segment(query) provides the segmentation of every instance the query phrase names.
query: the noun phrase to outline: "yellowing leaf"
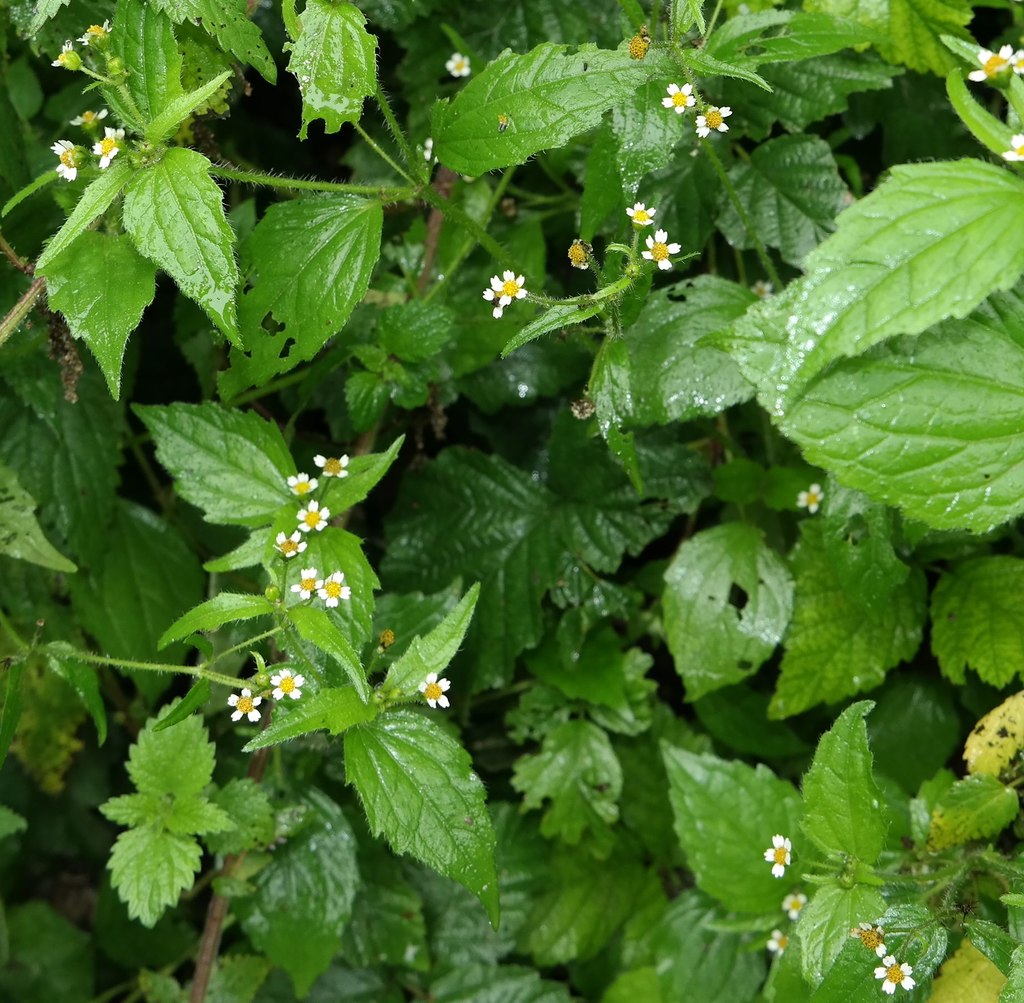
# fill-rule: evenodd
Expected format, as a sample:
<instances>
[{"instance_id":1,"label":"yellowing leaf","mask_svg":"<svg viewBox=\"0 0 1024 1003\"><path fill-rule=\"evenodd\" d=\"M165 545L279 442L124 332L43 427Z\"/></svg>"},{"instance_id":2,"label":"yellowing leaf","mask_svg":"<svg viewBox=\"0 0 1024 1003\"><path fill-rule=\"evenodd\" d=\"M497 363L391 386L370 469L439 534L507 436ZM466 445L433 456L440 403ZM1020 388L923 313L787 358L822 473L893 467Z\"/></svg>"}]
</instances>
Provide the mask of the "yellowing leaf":
<instances>
[{"instance_id":1,"label":"yellowing leaf","mask_svg":"<svg viewBox=\"0 0 1024 1003\"><path fill-rule=\"evenodd\" d=\"M964 941L961 946L945 964L933 984L930 1003L995 1003L1007 980L995 965L968 941Z\"/></svg>"},{"instance_id":2,"label":"yellowing leaf","mask_svg":"<svg viewBox=\"0 0 1024 1003\"><path fill-rule=\"evenodd\" d=\"M975 726L965 744L963 756L969 773L997 776L1007 767L1024 746L1024 690L1010 697L983 717Z\"/></svg>"}]
</instances>

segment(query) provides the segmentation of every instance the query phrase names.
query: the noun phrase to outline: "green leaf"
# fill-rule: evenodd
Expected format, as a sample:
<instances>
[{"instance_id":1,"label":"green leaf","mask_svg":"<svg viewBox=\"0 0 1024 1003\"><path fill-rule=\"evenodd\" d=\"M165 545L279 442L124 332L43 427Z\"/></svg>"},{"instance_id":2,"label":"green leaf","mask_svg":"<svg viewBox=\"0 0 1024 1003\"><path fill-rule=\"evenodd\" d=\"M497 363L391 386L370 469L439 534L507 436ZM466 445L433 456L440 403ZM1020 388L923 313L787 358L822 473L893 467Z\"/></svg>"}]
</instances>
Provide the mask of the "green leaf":
<instances>
[{"instance_id":1,"label":"green leaf","mask_svg":"<svg viewBox=\"0 0 1024 1003\"><path fill-rule=\"evenodd\" d=\"M834 229L833 221L844 205L848 192L840 177L828 143L816 136L794 135L779 137L759 145L748 160L736 164L729 173L738 198L757 237L770 246L778 248L784 260L796 266ZM743 249L754 248L753 236L731 202L726 204L717 224L731 245Z\"/></svg>"},{"instance_id":2,"label":"green leaf","mask_svg":"<svg viewBox=\"0 0 1024 1003\"><path fill-rule=\"evenodd\" d=\"M139 251L171 276L183 292L203 308L232 343L239 344L235 301L238 273L233 251L234 235L224 215L222 191L209 176L210 160L191 149L174 148L166 151L159 161L136 172L126 186L123 213L124 225Z\"/></svg>"},{"instance_id":3,"label":"green leaf","mask_svg":"<svg viewBox=\"0 0 1024 1003\"><path fill-rule=\"evenodd\" d=\"M36 0L33 13L27 29L28 35L35 35L43 26L49 20L56 16L62 7L69 5L72 0Z\"/></svg>"},{"instance_id":4,"label":"green leaf","mask_svg":"<svg viewBox=\"0 0 1024 1003\"><path fill-rule=\"evenodd\" d=\"M256 595L222 592L190 610L175 621L160 637L157 645L161 649L194 633L214 631L224 624L272 614L277 607L265 597Z\"/></svg>"},{"instance_id":5,"label":"green leaf","mask_svg":"<svg viewBox=\"0 0 1024 1003\"><path fill-rule=\"evenodd\" d=\"M755 769L739 761L726 761L709 754L699 755L662 743L662 751L669 779L669 792L675 819L676 832L699 887L735 912L774 913L785 895L799 879L797 873L809 855L797 840L794 844L793 866L781 880L772 876L770 863L764 860L764 850L772 847L773 835L796 836L801 807L800 797L791 784L776 777L768 768L760 764Z\"/></svg>"},{"instance_id":6,"label":"green leaf","mask_svg":"<svg viewBox=\"0 0 1024 1003\"><path fill-rule=\"evenodd\" d=\"M962 35L971 17L971 8L965 0L812 0L807 6L808 12L822 12L855 21L873 30L879 38L877 49L888 61L919 72L932 72L944 76L956 63L941 41L942 34Z\"/></svg>"},{"instance_id":7,"label":"green leaf","mask_svg":"<svg viewBox=\"0 0 1024 1003\"><path fill-rule=\"evenodd\" d=\"M831 54L841 49L882 40L882 36L862 24L827 14L802 13L784 10L768 10L731 17L708 38L704 51L720 59L746 58L759 65L778 62L794 62Z\"/></svg>"},{"instance_id":8,"label":"green leaf","mask_svg":"<svg viewBox=\"0 0 1024 1003\"><path fill-rule=\"evenodd\" d=\"M337 951L342 930L350 917L359 879L355 836L339 805L314 787L301 800L306 812L302 829L274 852L272 861L254 879L255 893L235 905L243 927L252 944L291 976L297 997L304 997L315 979L326 970Z\"/></svg>"},{"instance_id":9,"label":"green leaf","mask_svg":"<svg viewBox=\"0 0 1024 1003\"><path fill-rule=\"evenodd\" d=\"M33 564L69 574L77 571L76 565L61 555L46 538L35 516L36 502L19 484L16 473L0 462L0 553Z\"/></svg>"},{"instance_id":10,"label":"green leaf","mask_svg":"<svg viewBox=\"0 0 1024 1003\"><path fill-rule=\"evenodd\" d=\"M36 262L36 270L45 275L48 267L56 256L65 250L89 228L95 219L106 211L129 182L135 176L129 163L118 160L113 163L89 184L72 212L62 227L50 241Z\"/></svg>"},{"instance_id":11,"label":"green leaf","mask_svg":"<svg viewBox=\"0 0 1024 1003\"><path fill-rule=\"evenodd\" d=\"M127 769L132 781L141 793L186 798L199 794L211 781L214 763L214 746L209 740L202 719L197 716L190 716L172 729L161 731L155 730L156 719L151 720L130 749ZM168 713L170 708L165 708L160 715Z\"/></svg>"},{"instance_id":12,"label":"green leaf","mask_svg":"<svg viewBox=\"0 0 1024 1003\"><path fill-rule=\"evenodd\" d=\"M541 808L545 800L551 801L541 820L540 831L547 839L557 837L569 845L577 845L588 830L592 841L592 851L597 857L606 858L614 846L615 837L611 827L619 818L618 801L622 791L622 771L606 732L583 719L564 722L546 736L539 752L520 757L514 765L512 786L523 794L522 810Z\"/></svg>"},{"instance_id":13,"label":"green leaf","mask_svg":"<svg viewBox=\"0 0 1024 1003\"><path fill-rule=\"evenodd\" d=\"M864 718L874 705L868 701L861 701L845 709L827 733L820 738L812 764L803 781L804 812L801 822L802 831L826 854L846 855L868 864L874 864L884 845L888 821L879 807L883 799L872 772L872 760Z\"/></svg>"},{"instance_id":14,"label":"green leaf","mask_svg":"<svg viewBox=\"0 0 1024 1003\"><path fill-rule=\"evenodd\" d=\"M932 647L944 675L960 685L965 682L965 668L973 669L983 681L1000 688L1009 684L1024 667L1024 631L1016 601L1024 585L1024 560L1009 556L988 556L964 562L944 572L940 578L931 598Z\"/></svg>"},{"instance_id":15,"label":"green leaf","mask_svg":"<svg viewBox=\"0 0 1024 1003\"><path fill-rule=\"evenodd\" d=\"M278 710L271 723L243 747L243 751L250 752L267 747L319 730L327 729L332 736L339 734L354 726L371 721L378 714L378 707L374 702L366 703L353 687L323 689L316 693L304 694L296 706Z\"/></svg>"},{"instance_id":16,"label":"green leaf","mask_svg":"<svg viewBox=\"0 0 1024 1003\"><path fill-rule=\"evenodd\" d=\"M771 91L765 79L749 67L756 64L756 60L747 58L742 61L747 65L720 60L696 48L684 48L676 51L681 63L694 73L703 77L711 77L724 76L749 82L765 91Z\"/></svg>"},{"instance_id":17,"label":"green leaf","mask_svg":"<svg viewBox=\"0 0 1024 1003\"><path fill-rule=\"evenodd\" d=\"M967 930L971 945L990 961L1005 975L1009 974L1012 964L1012 958L1019 945L1017 939L994 923L972 916L966 923Z\"/></svg>"},{"instance_id":18,"label":"green leaf","mask_svg":"<svg viewBox=\"0 0 1024 1003\"><path fill-rule=\"evenodd\" d=\"M222 788L213 792L211 799L214 805L232 821L233 827L217 833L211 833L203 838L211 852L221 855L237 854L253 849L262 849L273 841L275 834L275 814L268 795L262 786L250 778L232 779Z\"/></svg>"},{"instance_id":19,"label":"green leaf","mask_svg":"<svg viewBox=\"0 0 1024 1003\"><path fill-rule=\"evenodd\" d=\"M781 559L763 541L759 529L742 523L729 523L700 532L681 545L665 573L666 590L663 597L665 633L677 670L686 685L687 700L695 700L713 690L733 684L752 674L772 654L785 632L793 607L793 581Z\"/></svg>"},{"instance_id":20,"label":"green leaf","mask_svg":"<svg viewBox=\"0 0 1024 1003\"><path fill-rule=\"evenodd\" d=\"M662 80L652 80L638 87L623 101L614 105L611 112L611 126L619 146L615 160L625 194L631 197L636 193L638 183L647 175L666 166L672 158L674 148L691 126L685 115L667 113L660 102L666 93Z\"/></svg>"},{"instance_id":21,"label":"green leaf","mask_svg":"<svg viewBox=\"0 0 1024 1003\"><path fill-rule=\"evenodd\" d=\"M231 954L218 957L216 967L212 973L208 987L205 1003L253 1003L257 994L273 967L271 961L265 958L242 954Z\"/></svg>"},{"instance_id":22,"label":"green leaf","mask_svg":"<svg viewBox=\"0 0 1024 1003\"><path fill-rule=\"evenodd\" d=\"M612 131L610 125L606 124L597 130L587 156L585 172L585 181L580 204L580 238L589 242L612 213L621 211L624 201L621 181L618 169L619 141Z\"/></svg>"},{"instance_id":23,"label":"green leaf","mask_svg":"<svg viewBox=\"0 0 1024 1003\"><path fill-rule=\"evenodd\" d=\"M196 712L210 700L211 690L209 680L201 678L194 683L185 696L173 707L171 711L160 719L154 727L154 731L158 732L174 726Z\"/></svg>"},{"instance_id":24,"label":"green leaf","mask_svg":"<svg viewBox=\"0 0 1024 1003\"><path fill-rule=\"evenodd\" d=\"M848 943L855 947L866 971L872 972L873 998L877 999L879 983L873 979L873 969L879 963L877 958L868 952L860 941L850 936L850 930L861 922L876 923L887 906L879 888L858 884L848 888L831 883L819 886L801 913L795 932L800 942L802 967L805 979L816 986L830 970ZM887 936L887 944L892 952L896 948L890 944Z\"/></svg>"},{"instance_id":25,"label":"green leaf","mask_svg":"<svg viewBox=\"0 0 1024 1003\"><path fill-rule=\"evenodd\" d=\"M543 979L537 971L519 966L505 965L493 967L482 965L472 965L455 968L430 984L430 999L436 1003L570 1003L569 991L563 983Z\"/></svg>"},{"instance_id":26,"label":"green leaf","mask_svg":"<svg viewBox=\"0 0 1024 1003\"><path fill-rule=\"evenodd\" d=\"M155 826L148 825L121 832L114 845L109 862L112 884L128 907L129 916L140 921L144 926L153 927L166 908L177 902L181 892L191 887L201 864L201 850L194 838L169 832Z\"/></svg>"},{"instance_id":27,"label":"green leaf","mask_svg":"<svg viewBox=\"0 0 1024 1003\"><path fill-rule=\"evenodd\" d=\"M442 622L427 634L414 639L405 653L391 665L384 683L385 687L409 694L413 693L429 673L441 673L453 659L461 644L471 621L481 588L476 582L453 610L447 614Z\"/></svg>"},{"instance_id":28,"label":"green leaf","mask_svg":"<svg viewBox=\"0 0 1024 1003\"><path fill-rule=\"evenodd\" d=\"M135 0L119 0L110 34L110 43L114 54L121 59L128 70L126 88L144 120L136 124L140 127L151 122L182 94L181 79L182 60L171 24L171 20L151 3L140 3ZM122 99L118 94L115 98L120 105Z\"/></svg>"},{"instance_id":29,"label":"green leaf","mask_svg":"<svg viewBox=\"0 0 1024 1003\"><path fill-rule=\"evenodd\" d=\"M808 522L803 523L801 540L790 561L796 582L795 600L777 687L769 708L769 716L779 718L794 715L820 702L834 702L879 685L889 669L914 655L920 643L924 614L925 580L919 571L912 572L905 587L896 592L887 607L870 612L848 594L835 573L822 542L821 526Z\"/></svg>"},{"instance_id":30,"label":"green leaf","mask_svg":"<svg viewBox=\"0 0 1024 1003\"><path fill-rule=\"evenodd\" d=\"M1017 792L1011 787L1004 786L997 778L986 775L974 775L958 781L940 798L932 813L928 842L928 849L937 850L960 845L975 839L992 837L999 833L1017 817L1020 808Z\"/></svg>"},{"instance_id":31,"label":"green leaf","mask_svg":"<svg viewBox=\"0 0 1024 1003\"><path fill-rule=\"evenodd\" d=\"M294 463L278 427L253 413L228 409L212 403L197 405L177 403L165 406L136 406L135 410L155 440L158 459L176 479L176 489L181 497L203 509L209 521L226 524L256 526L268 525L279 510L291 500L296 506L300 504L286 485L287 477L295 472Z\"/></svg>"},{"instance_id":32,"label":"green leaf","mask_svg":"<svg viewBox=\"0 0 1024 1003\"><path fill-rule=\"evenodd\" d=\"M345 761L348 780L357 789L373 834L385 836L397 854L408 853L472 891L484 905L493 927L497 928L499 912L494 832L485 808L483 784L471 769L470 757L456 741L424 715L399 708L345 734Z\"/></svg>"},{"instance_id":33,"label":"green leaf","mask_svg":"<svg viewBox=\"0 0 1024 1003\"><path fill-rule=\"evenodd\" d=\"M217 93L232 74L229 70L224 72L189 93L180 95L166 105L159 114L152 119L145 131L147 142L158 144L168 139L182 122L196 109L206 104Z\"/></svg>"},{"instance_id":34,"label":"green leaf","mask_svg":"<svg viewBox=\"0 0 1024 1003\"><path fill-rule=\"evenodd\" d=\"M976 139L990 151L999 155L1012 148L1012 129L1001 120L983 108L971 95L967 88L960 69L952 69L946 77L946 89L954 110ZM976 50L972 48L972 55Z\"/></svg>"},{"instance_id":35,"label":"green leaf","mask_svg":"<svg viewBox=\"0 0 1024 1003\"><path fill-rule=\"evenodd\" d=\"M1017 434L1019 416L1024 410L1024 297L1016 293L994 295L966 321L949 321L916 338L900 340L874 350L864 358L840 363L802 392L802 397L781 421L782 430L800 445L809 461L830 468L847 484L936 528L965 528L982 533L1024 511L1024 441ZM981 394L986 407L976 407Z\"/></svg>"},{"instance_id":36,"label":"green leaf","mask_svg":"<svg viewBox=\"0 0 1024 1003\"><path fill-rule=\"evenodd\" d=\"M22 816L3 805L0 805L0 840L12 835L24 831L27 827L27 822Z\"/></svg>"},{"instance_id":37,"label":"green leaf","mask_svg":"<svg viewBox=\"0 0 1024 1003\"><path fill-rule=\"evenodd\" d=\"M567 328L583 322L601 312L603 304L599 303L581 304L559 304L549 308L519 331L500 351L503 359L519 348L547 333Z\"/></svg>"},{"instance_id":38,"label":"green leaf","mask_svg":"<svg viewBox=\"0 0 1024 1003\"><path fill-rule=\"evenodd\" d=\"M542 150L563 146L575 136L596 126L607 109L626 100L645 81L651 72L629 58L625 45L612 52L587 44L570 53L568 46L545 43L520 56L506 49L449 102L441 102L434 106L432 129L435 156L446 166L458 172L474 175L520 163ZM508 127L499 133L499 115L507 116Z\"/></svg>"},{"instance_id":39,"label":"green leaf","mask_svg":"<svg viewBox=\"0 0 1024 1003\"><path fill-rule=\"evenodd\" d=\"M302 638L316 646L341 667L343 673L352 684L357 695L366 704L370 699L370 691L365 672L353 647L324 609L296 605L288 609L288 617Z\"/></svg>"},{"instance_id":40,"label":"green leaf","mask_svg":"<svg viewBox=\"0 0 1024 1003\"><path fill-rule=\"evenodd\" d=\"M155 266L139 254L128 237L89 231L83 234L64 251L49 262L46 269L48 301L51 307L63 313L74 336L85 341L99 363L111 394L115 400L119 398L124 354L129 336L139 325L143 313L155 295Z\"/></svg>"},{"instance_id":41,"label":"green leaf","mask_svg":"<svg viewBox=\"0 0 1024 1003\"><path fill-rule=\"evenodd\" d=\"M343 124L358 121L362 113L363 100L376 91L376 37L365 31L366 19L355 5L348 3L339 4L324 0L307 0L305 8L299 16L302 30L298 38L285 46L292 51L287 68L298 80L302 96L302 124L299 134L300 139L306 139L308 124L319 119L323 120L325 133L337 133Z\"/></svg>"},{"instance_id":42,"label":"green leaf","mask_svg":"<svg viewBox=\"0 0 1024 1003\"><path fill-rule=\"evenodd\" d=\"M1011 960L1007 983L1000 994L998 1003L1024 1003L1024 946L1019 946L1014 950Z\"/></svg>"},{"instance_id":43,"label":"green leaf","mask_svg":"<svg viewBox=\"0 0 1024 1003\"><path fill-rule=\"evenodd\" d=\"M385 452L353 456L347 466L347 475L343 477L324 478L320 480L320 489L324 503L335 513L342 513L363 501L389 470L397 457L405 438L403 434L395 439Z\"/></svg>"}]
</instances>

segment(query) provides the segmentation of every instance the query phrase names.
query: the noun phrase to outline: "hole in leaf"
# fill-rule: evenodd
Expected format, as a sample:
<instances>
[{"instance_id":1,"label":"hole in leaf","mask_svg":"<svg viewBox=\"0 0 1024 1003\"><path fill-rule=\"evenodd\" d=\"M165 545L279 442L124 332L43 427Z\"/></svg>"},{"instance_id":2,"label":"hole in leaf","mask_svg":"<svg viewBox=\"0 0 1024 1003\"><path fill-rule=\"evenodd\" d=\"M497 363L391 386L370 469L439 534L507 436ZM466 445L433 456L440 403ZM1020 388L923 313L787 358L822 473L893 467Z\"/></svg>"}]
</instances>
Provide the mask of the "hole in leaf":
<instances>
[{"instance_id":1,"label":"hole in leaf","mask_svg":"<svg viewBox=\"0 0 1024 1003\"><path fill-rule=\"evenodd\" d=\"M735 583L730 586L729 599L729 603L738 610L743 610L749 601L749 597L746 591L741 587Z\"/></svg>"}]
</instances>

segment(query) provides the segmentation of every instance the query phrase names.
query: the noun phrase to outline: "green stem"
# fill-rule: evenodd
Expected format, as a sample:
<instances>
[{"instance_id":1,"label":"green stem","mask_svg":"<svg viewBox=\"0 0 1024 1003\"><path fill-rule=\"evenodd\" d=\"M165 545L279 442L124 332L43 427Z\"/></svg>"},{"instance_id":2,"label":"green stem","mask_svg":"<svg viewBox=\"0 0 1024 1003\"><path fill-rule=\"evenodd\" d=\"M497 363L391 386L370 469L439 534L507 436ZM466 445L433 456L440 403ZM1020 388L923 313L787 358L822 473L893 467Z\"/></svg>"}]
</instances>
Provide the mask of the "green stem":
<instances>
[{"instance_id":1,"label":"green stem","mask_svg":"<svg viewBox=\"0 0 1024 1003\"><path fill-rule=\"evenodd\" d=\"M707 22L705 31L702 37L705 40L711 36L723 5L723 0L717 0L716 6L709 21Z\"/></svg>"},{"instance_id":2,"label":"green stem","mask_svg":"<svg viewBox=\"0 0 1024 1003\"><path fill-rule=\"evenodd\" d=\"M373 196L380 198L384 202L396 202L412 196L416 193L415 187L395 187L355 185L344 183L293 178L277 177L259 172L246 171L215 165L209 171L213 176L262 186L292 190L305 190L325 192L335 192Z\"/></svg>"},{"instance_id":3,"label":"green stem","mask_svg":"<svg viewBox=\"0 0 1024 1003\"><path fill-rule=\"evenodd\" d=\"M274 635L282 631L283 627L279 626L271 629L263 633L249 638L242 642L220 652L204 664L211 665L228 655L249 647L258 642Z\"/></svg>"},{"instance_id":4,"label":"green stem","mask_svg":"<svg viewBox=\"0 0 1024 1003\"><path fill-rule=\"evenodd\" d=\"M700 144L708 156L733 206L741 220L754 246L755 251L769 279L777 290L782 290L783 284L767 251L723 166L713 145L708 139L703 139Z\"/></svg>"},{"instance_id":5,"label":"green stem","mask_svg":"<svg viewBox=\"0 0 1024 1003\"><path fill-rule=\"evenodd\" d=\"M2 610L0 608L0 625L9 636L18 650L22 652L27 650L28 646L18 633Z\"/></svg>"},{"instance_id":6,"label":"green stem","mask_svg":"<svg viewBox=\"0 0 1024 1003\"><path fill-rule=\"evenodd\" d=\"M430 166L422 157L418 157L408 141L398 121L382 88L378 82L375 95L375 99L382 113L390 131L408 166L414 171L419 169L421 178L429 182Z\"/></svg>"},{"instance_id":7,"label":"green stem","mask_svg":"<svg viewBox=\"0 0 1024 1003\"><path fill-rule=\"evenodd\" d=\"M45 294L46 281L43 277L36 278L0 323L0 345L4 344L8 339L20 326L31 311L40 297Z\"/></svg>"},{"instance_id":8,"label":"green stem","mask_svg":"<svg viewBox=\"0 0 1024 1003\"><path fill-rule=\"evenodd\" d=\"M514 270L516 265L511 256L496 240L487 233L483 226L470 217L466 212L448 200L443 198L430 188L424 188L420 194L424 201L441 212L468 233L498 261Z\"/></svg>"},{"instance_id":9,"label":"green stem","mask_svg":"<svg viewBox=\"0 0 1024 1003\"><path fill-rule=\"evenodd\" d=\"M413 180L383 149L362 127L358 122L354 122L354 128L372 150L400 176L411 184L416 184Z\"/></svg>"},{"instance_id":10,"label":"green stem","mask_svg":"<svg viewBox=\"0 0 1024 1003\"><path fill-rule=\"evenodd\" d=\"M4 237L0 233L0 251L11 263L15 268L27 274L31 274L33 270L33 266L19 255L17 253Z\"/></svg>"},{"instance_id":11,"label":"green stem","mask_svg":"<svg viewBox=\"0 0 1024 1003\"><path fill-rule=\"evenodd\" d=\"M181 666L172 664L129 660L98 655L88 652L76 651L74 657L93 664L108 665L125 669L160 672L183 673L234 688L238 688L239 682L237 678L214 672L202 665L196 666Z\"/></svg>"}]
</instances>

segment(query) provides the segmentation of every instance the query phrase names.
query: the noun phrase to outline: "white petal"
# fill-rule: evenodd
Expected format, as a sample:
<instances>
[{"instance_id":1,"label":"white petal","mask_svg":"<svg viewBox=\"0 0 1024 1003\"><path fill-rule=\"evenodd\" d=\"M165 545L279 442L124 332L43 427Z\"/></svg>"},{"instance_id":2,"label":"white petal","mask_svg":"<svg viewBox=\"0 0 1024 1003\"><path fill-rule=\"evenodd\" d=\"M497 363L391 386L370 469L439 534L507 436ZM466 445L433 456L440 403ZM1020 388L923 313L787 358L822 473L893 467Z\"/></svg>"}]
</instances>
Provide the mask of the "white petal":
<instances>
[{"instance_id":1,"label":"white petal","mask_svg":"<svg viewBox=\"0 0 1024 1003\"><path fill-rule=\"evenodd\" d=\"M437 704L443 708L450 708L450 702L446 696L442 695L437 699Z\"/></svg>"}]
</instances>

